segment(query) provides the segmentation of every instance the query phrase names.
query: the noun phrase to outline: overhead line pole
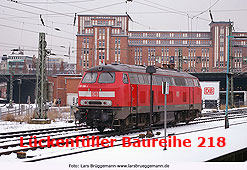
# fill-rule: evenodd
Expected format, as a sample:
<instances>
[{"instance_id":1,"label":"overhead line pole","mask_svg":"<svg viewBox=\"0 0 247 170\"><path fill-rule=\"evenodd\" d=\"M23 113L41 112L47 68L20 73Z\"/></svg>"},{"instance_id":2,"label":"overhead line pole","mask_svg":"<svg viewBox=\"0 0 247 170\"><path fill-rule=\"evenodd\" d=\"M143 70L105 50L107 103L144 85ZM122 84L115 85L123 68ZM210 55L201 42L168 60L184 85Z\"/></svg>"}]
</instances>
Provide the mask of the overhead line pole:
<instances>
[{"instance_id":1,"label":"overhead line pole","mask_svg":"<svg viewBox=\"0 0 247 170\"><path fill-rule=\"evenodd\" d=\"M229 58L230 62L229 65L230 63L230 69L229 67L230 71L229 79L230 83L229 81L230 88L228 94L229 92L229 96L230 104L229 103L230 108L233 108L234 106L234 89L233 74L234 70L233 69L233 57L232 53L233 55L232 50L233 52L232 46L233 48L232 42L230 37L229 41L229 45L228 43L229 48L230 48L228 52L230 56ZM232 24L230 24L229 31L229 35L232 36Z\"/></svg>"},{"instance_id":2,"label":"overhead line pole","mask_svg":"<svg viewBox=\"0 0 247 170\"><path fill-rule=\"evenodd\" d=\"M230 68L230 39L233 38L237 39L240 38L247 38L247 36L234 36L230 35L226 37L228 37L228 49L227 62L227 66L226 81L226 103L225 118L225 127L226 129L229 128L228 110L229 98L228 99L229 95L229 86L230 82L229 81L231 77L233 74L229 72Z\"/></svg>"},{"instance_id":3,"label":"overhead line pole","mask_svg":"<svg viewBox=\"0 0 247 170\"><path fill-rule=\"evenodd\" d=\"M39 52L37 61L36 76L36 114L35 118L44 119L48 118L47 117L46 107L47 97L47 86L46 61L47 51L46 53L46 48L45 33L39 33Z\"/></svg>"}]
</instances>

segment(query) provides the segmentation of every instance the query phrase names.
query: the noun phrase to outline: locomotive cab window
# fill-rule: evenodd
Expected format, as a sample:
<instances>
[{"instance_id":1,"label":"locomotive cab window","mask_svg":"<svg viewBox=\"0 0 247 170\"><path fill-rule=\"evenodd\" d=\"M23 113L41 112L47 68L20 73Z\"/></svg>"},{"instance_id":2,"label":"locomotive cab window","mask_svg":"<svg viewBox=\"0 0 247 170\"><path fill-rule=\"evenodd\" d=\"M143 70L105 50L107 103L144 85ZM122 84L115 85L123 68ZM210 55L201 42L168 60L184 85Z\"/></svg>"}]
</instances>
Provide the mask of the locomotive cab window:
<instances>
[{"instance_id":1,"label":"locomotive cab window","mask_svg":"<svg viewBox=\"0 0 247 170\"><path fill-rule=\"evenodd\" d=\"M97 76L98 74L97 73L89 72L87 73L86 73L82 81L80 82L83 83L95 83L96 81Z\"/></svg>"},{"instance_id":2,"label":"locomotive cab window","mask_svg":"<svg viewBox=\"0 0 247 170\"><path fill-rule=\"evenodd\" d=\"M123 73L123 82L124 84L128 84L129 82L128 83L128 78L127 74Z\"/></svg>"},{"instance_id":3,"label":"locomotive cab window","mask_svg":"<svg viewBox=\"0 0 247 170\"><path fill-rule=\"evenodd\" d=\"M113 72L102 72L99 77L98 83L114 83L115 81L115 73Z\"/></svg>"},{"instance_id":4,"label":"locomotive cab window","mask_svg":"<svg viewBox=\"0 0 247 170\"><path fill-rule=\"evenodd\" d=\"M197 79L193 79L194 83L196 87L200 87L200 85Z\"/></svg>"}]
</instances>

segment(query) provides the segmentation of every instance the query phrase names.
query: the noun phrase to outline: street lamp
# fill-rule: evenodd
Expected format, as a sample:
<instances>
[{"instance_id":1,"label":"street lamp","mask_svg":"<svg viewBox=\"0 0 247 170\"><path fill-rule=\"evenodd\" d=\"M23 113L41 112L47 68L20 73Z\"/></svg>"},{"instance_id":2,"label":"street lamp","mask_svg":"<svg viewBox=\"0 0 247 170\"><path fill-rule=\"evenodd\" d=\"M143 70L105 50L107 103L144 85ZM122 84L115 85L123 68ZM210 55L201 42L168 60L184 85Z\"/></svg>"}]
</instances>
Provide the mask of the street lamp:
<instances>
[{"instance_id":1,"label":"street lamp","mask_svg":"<svg viewBox=\"0 0 247 170\"><path fill-rule=\"evenodd\" d=\"M155 73L156 73L156 68L153 66L148 66L146 69L146 73L149 73L150 75L150 107L149 122L149 130L152 134L152 130L151 126L152 122L153 108L153 98L152 83L152 74Z\"/></svg>"}]
</instances>

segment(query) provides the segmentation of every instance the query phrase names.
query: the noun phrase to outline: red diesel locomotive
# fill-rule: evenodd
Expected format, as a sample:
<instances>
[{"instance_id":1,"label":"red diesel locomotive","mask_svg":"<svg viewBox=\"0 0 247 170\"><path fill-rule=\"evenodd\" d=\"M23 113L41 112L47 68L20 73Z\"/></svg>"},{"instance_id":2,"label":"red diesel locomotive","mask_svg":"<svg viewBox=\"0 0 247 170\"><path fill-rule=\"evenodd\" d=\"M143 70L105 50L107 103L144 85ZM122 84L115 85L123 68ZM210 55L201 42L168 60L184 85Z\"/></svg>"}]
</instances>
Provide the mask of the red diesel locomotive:
<instances>
[{"instance_id":1,"label":"red diesel locomotive","mask_svg":"<svg viewBox=\"0 0 247 170\"><path fill-rule=\"evenodd\" d=\"M81 123L86 123L86 126L95 127L102 132L105 128L122 129L129 129L135 127L143 127L149 125L150 101L150 75L146 71L146 67L121 64L112 64L110 65L106 65L94 67L86 71L83 76L78 87L78 110L75 114L75 119ZM170 69L166 69L156 68L156 72L153 76L153 107L152 124L162 124L164 121L163 115L164 109L164 96L162 93L161 81L169 82L170 86L168 95L167 96L167 123L187 122L197 117L201 110L201 90L199 82L197 78L189 74Z\"/></svg>"}]
</instances>

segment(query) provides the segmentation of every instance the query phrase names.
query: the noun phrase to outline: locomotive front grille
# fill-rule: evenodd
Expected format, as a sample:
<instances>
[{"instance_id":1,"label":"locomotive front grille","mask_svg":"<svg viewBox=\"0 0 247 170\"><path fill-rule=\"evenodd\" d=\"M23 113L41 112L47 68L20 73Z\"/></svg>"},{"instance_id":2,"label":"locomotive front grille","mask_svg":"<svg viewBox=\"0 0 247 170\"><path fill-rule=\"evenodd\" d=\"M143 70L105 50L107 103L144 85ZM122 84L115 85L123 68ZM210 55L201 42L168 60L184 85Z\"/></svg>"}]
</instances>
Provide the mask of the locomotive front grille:
<instances>
[{"instance_id":1,"label":"locomotive front grille","mask_svg":"<svg viewBox=\"0 0 247 170\"><path fill-rule=\"evenodd\" d=\"M86 106L84 105L89 106L112 106L112 101L110 100L82 100L81 99L80 104Z\"/></svg>"},{"instance_id":2,"label":"locomotive front grille","mask_svg":"<svg viewBox=\"0 0 247 170\"><path fill-rule=\"evenodd\" d=\"M89 105L101 105L103 103L100 101L89 101Z\"/></svg>"}]
</instances>

